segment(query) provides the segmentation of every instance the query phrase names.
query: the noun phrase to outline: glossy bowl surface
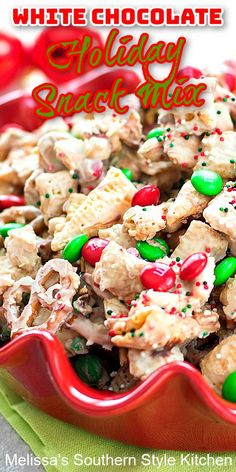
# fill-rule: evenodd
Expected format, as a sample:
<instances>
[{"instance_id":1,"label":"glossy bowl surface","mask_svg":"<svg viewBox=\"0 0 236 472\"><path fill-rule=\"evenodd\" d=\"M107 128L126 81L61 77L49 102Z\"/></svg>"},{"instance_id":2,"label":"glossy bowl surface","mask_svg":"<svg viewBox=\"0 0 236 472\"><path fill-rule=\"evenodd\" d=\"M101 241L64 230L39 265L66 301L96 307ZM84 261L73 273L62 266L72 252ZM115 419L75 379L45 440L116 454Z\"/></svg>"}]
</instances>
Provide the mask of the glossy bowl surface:
<instances>
[{"instance_id":1,"label":"glossy bowl surface","mask_svg":"<svg viewBox=\"0 0 236 472\"><path fill-rule=\"evenodd\" d=\"M194 451L236 451L236 405L226 402L215 394L208 386L198 371L188 363L173 363L159 369L138 386L125 394L114 394L110 392L101 392L93 390L80 381L74 372L59 341L48 332L34 330L21 336L0 349L0 378L17 393L26 400L50 415L99 435L139 446L161 449L189 450Z\"/></svg>"}]
</instances>

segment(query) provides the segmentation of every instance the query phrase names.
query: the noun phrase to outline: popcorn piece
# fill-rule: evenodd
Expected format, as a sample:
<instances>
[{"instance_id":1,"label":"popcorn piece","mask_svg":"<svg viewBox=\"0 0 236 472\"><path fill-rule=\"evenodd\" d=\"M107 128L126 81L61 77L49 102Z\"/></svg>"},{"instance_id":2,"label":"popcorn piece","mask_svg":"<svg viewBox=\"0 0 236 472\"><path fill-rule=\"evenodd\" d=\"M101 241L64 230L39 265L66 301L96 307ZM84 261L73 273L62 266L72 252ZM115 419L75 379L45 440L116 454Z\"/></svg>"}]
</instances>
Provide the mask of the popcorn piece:
<instances>
[{"instance_id":1,"label":"popcorn piece","mask_svg":"<svg viewBox=\"0 0 236 472\"><path fill-rule=\"evenodd\" d=\"M118 224L114 225L109 228L102 229L98 231L98 236L103 239L106 239L110 241L114 241L125 249L128 249L136 246L136 241L134 238L130 237L126 228L121 224Z\"/></svg>"},{"instance_id":2,"label":"popcorn piece","mask_svg":"<svg viewBox=\"0 0 236 472\"><path fill-rule=\"evenodd\" d=\"M212 170L221 175L222 178L226 179L235 178L236 162L236 132L232 131L225 131L221 134L216 133L208 137L204 137L202 141L204 145L203 149L204 153L204 156L200 156L197 162L195 169L202 168L202 163L205 162L207 167L205 168Z\"/></svg>"},{"instance_id":3,"label":"popcorn piece","mask_svg":"<svg viewBox=\"0 0 236 472\"><path fill-rule=\"evenodd\" d=\"M57 141L66 140L70 140L71 136L69 133L60 131L50 131L41 137L38 142L38 148L40 157L39 160L40 165L44 170L46 172L57 172L64 169L63 163L59 161L56 155L55 144Z\"/></svg>"},{"instance_id":4,"label":"popcorn piece","mask_svg":"<svg viewBox=\"0 0 236 472\"><path fill-rule=\"evenodd\" d=\"M35 184L40 197L40 209L44 217L46 223L50 218L61 215L63 206L67 199L69 198L70 192L75 192L77 188L76 181L73 179L68 171L62 171L54 173L43 173L39 175L36 179Z\"/></svg>"},{"instance_id":5,"label":"popcorn piece","mask_svg":"<svg viewBox=\"0 0 236 472\"><path fill-rule=\"evenodd\" d=\"M112 148L112 152L116 152L120 151L123 143L127 144L128 146L135 147L139 145L142 135L142 129L139 112L132 111L127 119L120 116L107 115L103 116L97 116L93 119L87 119L81 118L77 119L72 129L72 134L79 138L89 138L94 135L99 137L104 135L108 138Z\"/></svg>"},{"instance_id":6,"label":"popcorn piece","mask_svg":"<svg viewBox=\"0 0 236 472\"><path fill-rule=\"evenodd\" d=\"M236 210L236 187L234 187L234 182L228 182L221 193L212 200L202 214L209 225L216 230L220 231L233 240L235 239Z\"/></svg>"},{"instance_id":7,"label":"popcorn piece","mask_svg":"<svg viewBox=\"0 0 236 472\"><path fill-rule=\"evenodd\" d=\"M5 240L5 245L7 252L9 258L13 265L21 269L25 270L29 273L34 271L38 269L40 265L40 259L37 253L37 243L36 236L33 229L31 225L25 225L27 226L9 231L9 236Z\"/></svg>"},{"instance_id":8,"label":"popcorn piece","mask_svg":"<svg viewBox=\"0 0 236 472\"><path fill-rule=\"evenodd\" d=\"M8 128L0 137L0 161L3 161L7 156L11 149L15 148L19 148L20 149L26 146L32 146L36 145L36 136L32 133L27 132L21 129L12 127L13 128Z\"/></svg>"},{"instance_id":9,"label":"popcorn piece","mask_svg":"<svg viewBox=\"0 0 236 472\"><path fill-rule=\"evenodd\" d=\"M164 145L164 151L168 156L170 160L173 164L178 165L184 168L188 169L192 169L196 165L196 161L194 158L198 153L198 149L200 146L200 140L197 136L191 135L187 135L188 139L187 139L179 133L171 132L170 134L170 138L165 140Z\"/></svg>"},{"instance_id":10,"label":"popcorn piece","mask_svg":"<svg viewBox=\"0 0 236 472\"><path fill-rule=\"evenodd\" d=\"M109 290L116 298L128 300L134 298L135 294L141 292L143 288L141 284L139 275L143 267L147 266L147 262L134 256L113 241L111 241L103 251L101 259L96 265L93 274L93 279L96 284L98 284L101 291Z\"/></svg>"},{"instance_id":11,"label":"popcorn piece","mask_svg":"<svg viewBox=\"0 0 236 472\"><path fill-rule=\"evenodd\" d=\"M133 196L136 190L134 186L124 175L119 169L110 168L105 178L95 189L91 191L86 200L81 205L72 218L58 234L55 234L52 244L52 249L56 251L63 248L69 240L78 235L84 233L89 237L97 235L99 229L105 228L112 225L121 219L121 218L130 205Z\"/></svg>"},{"instance_id":12,"label":"popcorn piece","mask_svg":"<svg viewBox=\"0 0 236 472\"><path fill-rule=\"evenodd\" d=\"M25 224L29 223L36 218L41 215L40 210L34 206L32 205L26 205L22 206L13 206L4 210L0 213L0 224L4 224L12 222L20 223L21 224Z\"/></svg>"},{"instance_id":13,"label":"popcorn piece","mask_svg":"<svg viewBox=\"0 0 236 472\"><path fill-rule=\"evenodd\" d=\"M100 159L93 160L86 158L86 148L85 141L80 140L76 139L71 139L69 140L65 140L59 141L55 144L56 156L65 166L68 169L72 172L72 174L77 175L77 179L78 183L82 186L82 190L84 193L88 193L88 188L92 182L93 188L98 185L98 184L104 176L103 168L103 164ZM110 157L106 152L105 147L103 150L105 154L107 154L106 158ZM98 137L93 139L99 139Z\"/></svg>"},{"instance_id":14,"label":"popcorn piece","mask_svg":"<svg viewBox=\"0 0 236 472\"><path fill-rule=\"evenodd\" d=\"M166 217L167 229L170 233L175 232L183 223L187 221L188 217L192 216L196 217L200 216L202 212L207 205L211 198L201 194L195 190L190 181L187 181L182 187L179 192L174 202L170 206L167 213Z\"/></svg>"},{"instance_id":15,"label":"popcorn piece","mask_svg":"<svg viewBox=\"0 0 236 472\"><path fill-rule=\"evenodd\" d=\"M89 159L94 159L104 161L102 160L107 160L111 156L112 148L110 143L108 139L103 137L99 137L93 136L89 139L85 139L84 141L85 151L85 156Z\"/></svg>"},{"instance_id":16,"label":"popcorn piece","mask_svg":"<svg viewBox=\"0 0 236 472\"><path fill-rule=\"evenodd\" d=\"M45 121L40 127L35 130L35 135L39 138L47 133L54 131L61 132L69 132L69 127L65 120L64 119L60 117L56 117L56 118Z\"/></svg>"},{"instance_id":17,"label":"popcorn piece","mask_svg":"<svg viewBox=\"0 0 236 472\"><path fill-rule=\"evenodd\" d=\"M8 256L6 255L1 254L0 257L1 268L0 279L0 295L2 295L7 289L13 285L15 280L19 279L24 275L20 270L16 270L16 268L11 262Z\"/></svg>"},{"instance_id":18,"label":"popcorn piece","mask_svg":"<svg viewBox=\"0 0 236 472\"><path fill-rule=\"evenodd\" d=\"M156 174L165 168L167 168L171 165L167 162L169 161L164 162L165 160L163 145L163 141L158 141L155 137L149 139L143 143L139 149L137 154L138 158L138 165L141 171L148 175L154 175Z\"/></svg>"},{"instance_id":19,"label":"popcorn piece","mask_svg":"<svg viewBox=\"0 0 236 472\"><path fill-rule=\"evenodd\" d=\"M166 202L156 206L153 205L144 207L138 206L131 207L124 215L123 220L124 227L127 228L129 235L137 240L145 240L152 239L156 234L158 232L164 229L166 225L166 215L170 204Z\"/></svg>"},{"instance_id":20,"label":"popcorn piece","mask_svg":"<svg viewBox=\"0 0 236 472\"><path fill-rule=\"evenodd\" d=\"M169 351L160 352L152 351L142 351L134 349L129 349L128 351L129 367L131 375L144 381L151 373L163 366L172 362L183 361L184 357L182 353L179 348L176 346Z\"/></svg>"},{"instance_id":21,"label":"popcorn piece","mask_svg":"<svg viewBox=\"0 0 236 472\"><path fill-rule=\"evenodd\" d=\"M207 252L207 254L213 256L217 262L218 261L224 258L226 254L228 243L226 237L222 234L216 231L212 228L203 222L194 220L190 224L184 235L180 236L180 241L178 245L172 254L173 258L179 257L183 259L196 252Z\"/></svg>"},{"instance_id":22,"label":"popcorn piece","mask_svg":"<svg viewBox=\"0 0 236 472\"><path fill-rule=\"evenodd\" d=\"M225 314L228 321L235 321L236 317L236 276L233 278L228 279L220 295L220 300L223 305L223 310Z\"/></svg>"},{"instance_id":23,"label":"popcorn piece","mask_svg":"<svg viewBox=\"0 0 236 472\"><path fill-rule=\"evenodd\" d=\"M26 181L25 183L24 190L24 195L25 201L27 205L34 205L34 206L38 205L39 199L39 194L37 190L36 189L36 178L42 173L42 169L36 169L30 176Z\"/></svg>"},{"instance_id":24,"label":"popcorn piece","mask_svg":"<svg viewBox=\"0 0 236 472\"><path fill-rule=\"evenodd\" d=\"M236 370L236 335L233 335L221 341L219 345L217 346L205 356L201 363L201 370L203 376L207 382L216 393L221 394L222 388L224 381L228 375L232 372Z\"/></svg>"},{"instance_id":25,"label":"popcorn piece","mask_svg":"<svg viewBox=\"0 0 236 472\"><path fill-rule=\"evenodd\" d=\"M208 77L196 79L192 79L188 82L195 85L204 84L208 87L201 95L201 99L202 97L205 101L204 106L200 108L198 107L180 107L172 110L172 116L175 121L175 127L176 131L180 133L193 134L199 136L204 132L213 130L216 128L217 118L217 114L215 108L214 100L214 96L216 88L217 80L216 78ZM165 115L170 115L169 111L164 110L160 112L159 119L161 123L165 120Z\"/></svg>"}]
</instances>

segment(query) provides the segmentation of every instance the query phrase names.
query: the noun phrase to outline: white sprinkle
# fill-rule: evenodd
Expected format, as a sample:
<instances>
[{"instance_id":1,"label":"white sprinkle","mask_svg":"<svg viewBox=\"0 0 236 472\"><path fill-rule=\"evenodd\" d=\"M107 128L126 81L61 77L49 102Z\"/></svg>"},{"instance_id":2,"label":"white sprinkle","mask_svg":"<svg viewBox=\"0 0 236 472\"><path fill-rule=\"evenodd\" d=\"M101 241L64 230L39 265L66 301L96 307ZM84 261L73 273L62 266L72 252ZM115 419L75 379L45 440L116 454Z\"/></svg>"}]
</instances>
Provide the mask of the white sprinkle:
<instances>
[{"instance_id":1,"label":"white sprinkle","mask_svg":"<svg viewBox=\"0 0 236 472\"><path fill-rule=\"evenodd\" d=\"M221 353L217 353L216 356L217 359L221 359L222 357Z\"/></svg>"}]
</instances>

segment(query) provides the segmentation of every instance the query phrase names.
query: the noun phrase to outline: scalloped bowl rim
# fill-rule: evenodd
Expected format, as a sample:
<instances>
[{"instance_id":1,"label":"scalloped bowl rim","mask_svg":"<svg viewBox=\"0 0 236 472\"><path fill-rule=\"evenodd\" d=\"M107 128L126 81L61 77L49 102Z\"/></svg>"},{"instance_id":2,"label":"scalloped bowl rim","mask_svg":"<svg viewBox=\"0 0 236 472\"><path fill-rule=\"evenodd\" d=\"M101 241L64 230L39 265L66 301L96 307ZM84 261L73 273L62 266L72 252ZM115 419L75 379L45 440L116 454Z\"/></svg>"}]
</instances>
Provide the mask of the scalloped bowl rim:
<instances>
[{"instance_id":1,"label":"scalloped bowl rim","mask_svg":"<svg viewBox=\"0 0 236 472\"><path fill-rule=\"evenodd\" d=\"M187 362L174 362L166 365L153 372L148 378L132 389L127 392L118 395L108 391L100 391L90 388L79 379L70 364L63 347L60 342L55 336L48 332L35 329L30 332L25 333L14 339L4 346L0 348L0 368L4 368L5 364L11 357L16 355L17 351L25 344L39 341L41 343L52 379L58 393L66 402L69 406L74 408L81 413L90 416L103 416L107 417L122 414L137 407L150 394L157 393L162 386L174 376L184 376L189 382L202 401L211 410L219 417L225 421L230 423L236 425L236 405L227 401L220 397L211 389L197 369Z\"/></svg>"}]
</instances>

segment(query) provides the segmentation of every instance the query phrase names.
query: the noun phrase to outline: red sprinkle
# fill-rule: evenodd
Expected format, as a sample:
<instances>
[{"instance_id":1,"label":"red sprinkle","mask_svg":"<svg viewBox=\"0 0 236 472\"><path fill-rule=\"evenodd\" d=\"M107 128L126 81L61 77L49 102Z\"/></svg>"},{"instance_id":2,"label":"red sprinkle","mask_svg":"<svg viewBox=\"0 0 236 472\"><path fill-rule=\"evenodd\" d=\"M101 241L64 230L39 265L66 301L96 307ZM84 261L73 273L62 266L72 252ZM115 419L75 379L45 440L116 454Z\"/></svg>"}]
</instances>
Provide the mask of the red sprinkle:
<instances>
[{"instance_id":1,"label":"red sprinkle","mask_svg":"<svg viewBox=\"0 0 236 472\"><path fill-rule=\"evenodd\" d=\"M208 247L204 250L208 253L212 252L211 251L211 248Z\"/></svg>"}]
</instances>

